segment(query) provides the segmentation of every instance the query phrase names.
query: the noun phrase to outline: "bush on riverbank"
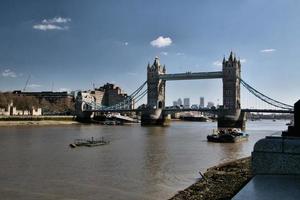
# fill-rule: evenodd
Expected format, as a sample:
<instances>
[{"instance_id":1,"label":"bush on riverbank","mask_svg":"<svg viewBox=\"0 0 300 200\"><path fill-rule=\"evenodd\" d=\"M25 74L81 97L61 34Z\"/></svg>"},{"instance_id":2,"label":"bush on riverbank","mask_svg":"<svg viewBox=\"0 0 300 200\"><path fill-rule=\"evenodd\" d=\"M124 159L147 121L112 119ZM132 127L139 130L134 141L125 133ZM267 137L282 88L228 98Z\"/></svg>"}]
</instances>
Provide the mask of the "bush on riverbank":
<instances>
[{"instance_id":1,"label":"bush on riverbank","mask_svg":"<svg viewBox=\"0 0 300 200\"><path fill-rule=\"evenodd\" d=\"M169 200L228 200L232 198L252 177L251 166L251 157L240 159L235 161L226 163L210 168L204 173L203 178L183 191L181 191Z\"/></svg>"}]
</instances>

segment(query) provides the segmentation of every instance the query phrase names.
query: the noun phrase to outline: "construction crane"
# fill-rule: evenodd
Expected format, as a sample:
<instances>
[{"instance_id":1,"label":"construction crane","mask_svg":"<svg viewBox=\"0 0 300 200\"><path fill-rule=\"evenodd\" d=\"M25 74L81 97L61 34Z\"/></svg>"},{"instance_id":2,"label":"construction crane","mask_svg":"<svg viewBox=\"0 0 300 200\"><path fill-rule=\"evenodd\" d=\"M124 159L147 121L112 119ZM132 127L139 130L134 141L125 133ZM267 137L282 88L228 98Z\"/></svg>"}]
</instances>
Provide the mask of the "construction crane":
<instances>
[{"instance_id":1,"label":"construction crane","mask_svg":"<svg viewBox=\"0 0 300 200\"><path fill-rule=\"evenodd\" d=\"M24 93L28 85L29 81L31 77L31 75L29 75L26 81L25 85L23 89L23 91Z\"/></svg>"}]
</instances>

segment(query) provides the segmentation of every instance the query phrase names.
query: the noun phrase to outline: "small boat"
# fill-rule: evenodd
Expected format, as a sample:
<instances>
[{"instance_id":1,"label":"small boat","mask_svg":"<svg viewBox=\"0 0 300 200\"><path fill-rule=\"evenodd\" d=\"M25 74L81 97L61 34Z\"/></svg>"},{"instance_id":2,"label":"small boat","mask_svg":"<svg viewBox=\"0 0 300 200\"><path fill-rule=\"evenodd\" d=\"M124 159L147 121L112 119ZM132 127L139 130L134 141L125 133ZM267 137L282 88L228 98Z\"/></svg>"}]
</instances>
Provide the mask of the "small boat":
<instances>
[{"instance_id":1,"label":"small boat","mask_svg":"<svg viewBox=\"0 0 300 200\"><path fill-rule=\"evenodd\" d=\"M248 140L249 135L242 132L241 130L237 129L221 129L216 131L215 132L215 129L213 134L207 136L207 140L210 142L227 143L232 143L241 141Z\"/></svg>"},{"instance_id":2,"label":"small boat","mask_svg":"<svg viewBox=\"0 0 300 200\"><path fill-rule=\"evenodd\" d=\"M91 147L105 145L110 143L110 142L106 140L105 141L103 137L99 139L94 139L93 137L90 139L76 139L73 144L72 142L69 146L72 148L83 146Z\"/></svg>"}]
</instances>

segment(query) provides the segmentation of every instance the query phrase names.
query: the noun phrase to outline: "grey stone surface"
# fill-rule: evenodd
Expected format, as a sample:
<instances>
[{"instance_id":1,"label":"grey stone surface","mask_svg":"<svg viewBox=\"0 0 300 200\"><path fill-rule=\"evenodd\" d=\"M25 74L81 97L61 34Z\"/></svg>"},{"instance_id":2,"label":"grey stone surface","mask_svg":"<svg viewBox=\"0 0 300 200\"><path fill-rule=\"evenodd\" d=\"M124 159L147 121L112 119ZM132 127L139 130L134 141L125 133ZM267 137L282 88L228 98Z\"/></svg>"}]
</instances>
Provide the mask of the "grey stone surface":
<instances>
[{"instance_id":1,"label":"grey stone surface","mask_svg":"<svg viewBox=\"0 0 300 200\"><path fill-rule=\"evenodd\" d=\"M285 139L284 142L283 146L284 150L285 153L300 154L300 139L298 138L292 138L290 139Z\"/></svg>"},{"instance_id":2,"label":"grey stone surface","mask_svg":"<svg viewBox=\"0 0 300 200\"><path fill-rule=\"evenodd\" d=\"M252 169L254 174L300 174L300 138L273 137L267 137L267 138L260 140L255 144L254 149L252 153Z\"/></svg>"},{"instance_id":3,"label":"grey stone surface","mask_svg":"<svg viewBox=\"0 0 300 200\"><path fill-rule=\"evenodd\" d=\"M234 200L272 200L296 200L300 199L300 176L286 175L256 175L233 199Z\"/></svg>"},{"instance_id":4,"label":"grey stone surface","mask_svg":"<svg viewBox=\"0 0 300 200\"><path fill-rule=\"evenodd\" d=\"M165 106L165 81L159 79L159 75L166 74L166 67L161 65L158 57L156 57L152 66L151 67L149 63L147 69L147 85L148 91L147 100L147 104L150 108L154 109L159 108L164 108Z\"/></svg>"},{"instance_id":5,"label":"grey stone surface","mask_svg":"<svg viewBox=\"0 0 300 200\"><path fill-rule=\"evenodd\" d=\"M299 174L300 176L300 155L296 154L297 155L291 154L280 153L260 152L253 152L252 155L252 169L254 174Z\"/></svg>"},{"instance_id":6,"label":"grey stone surface","mask_svg":"<svg viewBox=\"0 0 300 200\"><path fill-rule=\"evenodd\" d=\"M241 65L240 60L237 59L233 53L232 51L229 56L228 60L223 59L222 65L223 77L223 105L228 111L230 115L236 115L236 111L240 109L240 85L241 69Z\"/></svg>"},{"instance_id":7,"label":"grey stone surface","mask_svg":"<svg viewBox=\"0 0 300 200\"><path fill-rule=\"evenodd\" d=\"M254 152L282 152L283 150L283 139L280 137L271 137L263 139L262 139L257 142L256 143L254 146Z\"/></svg>"}]
</instances>

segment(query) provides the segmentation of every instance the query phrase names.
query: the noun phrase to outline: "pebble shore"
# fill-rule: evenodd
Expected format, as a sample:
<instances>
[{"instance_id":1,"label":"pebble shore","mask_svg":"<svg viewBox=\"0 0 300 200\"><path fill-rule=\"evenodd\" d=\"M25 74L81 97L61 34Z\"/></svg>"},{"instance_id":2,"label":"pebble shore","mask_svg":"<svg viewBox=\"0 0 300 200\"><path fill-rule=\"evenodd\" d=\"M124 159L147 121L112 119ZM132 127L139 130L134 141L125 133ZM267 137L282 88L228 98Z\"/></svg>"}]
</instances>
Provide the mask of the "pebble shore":
<instances>
[{"instance_id":1,"label":"pebble shore","mask_svg":"<svg viewBox=\"0 0 300 200\"><path fill-rule=\"evenodd\" d=\"M230 162L224 163L214 167L210 168L203 174L201 179L197 182L184 190L179 192L173 197L169 200L227 200L232 199L233 196L240 191L241 188L249 182L252 177L251 166L251 157L247 157L241 159Z\"/></svg>"}]
</instances>

